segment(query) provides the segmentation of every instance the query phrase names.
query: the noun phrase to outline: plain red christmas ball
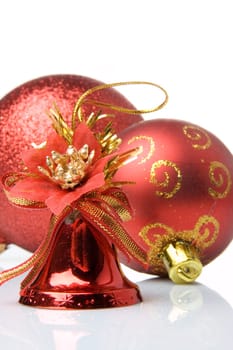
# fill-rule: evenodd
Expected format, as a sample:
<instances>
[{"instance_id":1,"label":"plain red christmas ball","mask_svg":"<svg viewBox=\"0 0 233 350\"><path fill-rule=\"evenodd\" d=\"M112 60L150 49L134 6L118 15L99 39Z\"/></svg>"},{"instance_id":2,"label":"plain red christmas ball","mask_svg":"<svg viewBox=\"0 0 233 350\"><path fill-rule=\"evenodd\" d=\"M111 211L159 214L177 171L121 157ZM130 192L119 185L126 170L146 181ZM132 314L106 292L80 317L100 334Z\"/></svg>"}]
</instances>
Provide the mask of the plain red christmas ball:
<instances>
[{"instance_id":1,"label":"plain red christmas ball","mask_svg":"<svg viewBox=\"0 0 233 350\"><path fill-rule=\"evenodd\" d=\"M0 100L0 157L1 161L0 172L0 176L7 172L15 171L20 163L20 156L23 151L29 148L32 142L39 144L44 141L47 128L52 124L46 113L56 103L65 120L70 121L75 104L79 98L84 92L93 87L103 83L84 76L70 75L54 75L39 78L25 83L12 91ZM10 243L14 243L22 247L33 251L37 248L47 229L50 216L50 211L44 209L35 211L27 209L19 209L9 204L2 190L0 193L0 242ZM92 99L127 108L134 109L133 105L121 94L112 88L98 91L91 95ZM137 122L141 121L142 117L138 115L127 115L119 111L114 112L108 108L103 107L100 112L115 115L111 120L115 131L118 132ZM99 111L99 107L83 104L83 109L84 115L88 116L91 112L95 112ZM108 121L109 123L109 118L98 121L97 126L100 131Z\"/></svg>"},{"instance_id":2,"label":"plain red christmas ball","mask_svg":"<svg viewBox=\"0 0 233 350\"><path fill-rule=\"evenodd\" d=\"M163 275L167 273L161 258L163 246L178 240L188 243L196 247L202 264L205 265L215 258L225 249L233 238L233 158L231 153L217 137L203 128L185 121L166 119L143 121L119 134L123 141L120 147L120 151L126 150L130 147L140 147L138 157L134 162L124 166L116 173L115 180L130 180L136 183L124 186L124 190L134 211L133 219L123 224L130 235L143 250L147 252L150 266L146 269L133 259L127 261L121 253L121 261L127 265L137 270L159 275Z\"/></svg>"}]
</instances>

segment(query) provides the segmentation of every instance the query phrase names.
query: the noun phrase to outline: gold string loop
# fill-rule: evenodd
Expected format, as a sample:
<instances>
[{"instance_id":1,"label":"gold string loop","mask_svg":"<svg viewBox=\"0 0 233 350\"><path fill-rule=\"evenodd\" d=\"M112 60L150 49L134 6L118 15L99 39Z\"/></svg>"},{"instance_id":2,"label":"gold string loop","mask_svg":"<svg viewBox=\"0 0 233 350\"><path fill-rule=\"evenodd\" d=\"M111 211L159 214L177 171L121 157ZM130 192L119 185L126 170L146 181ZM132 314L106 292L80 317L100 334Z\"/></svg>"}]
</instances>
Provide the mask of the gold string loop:
<instances>
[{"instance_id":1,"label":"gold string loop","mask_svg":"<svg viewBox=\"0 0 233 350\"><path fill-rule=\"evenodd\" d=\"M75 130L77 118L81 123L83 120L82 109L81 107L83 103L91 104L100 107L107 107L113 110L124 113L129 114L140 114L151 113L159 110L163 108L167 104L168 100L168 94L166 90L161 86L155 83L143 81L129 81L125 82L121 82L106 84L102 84L89 89L81 95L76 104L73 111L72 118L72 129ZM87 95L88 96L97 91L114 87L121 86L126 85L149 85L155 87L163 92L165 96L162 103L152 108L148 109L132 109L110 104L110 103L100 101L91 99L87 99Z\"/></svg>"}]
</instances>

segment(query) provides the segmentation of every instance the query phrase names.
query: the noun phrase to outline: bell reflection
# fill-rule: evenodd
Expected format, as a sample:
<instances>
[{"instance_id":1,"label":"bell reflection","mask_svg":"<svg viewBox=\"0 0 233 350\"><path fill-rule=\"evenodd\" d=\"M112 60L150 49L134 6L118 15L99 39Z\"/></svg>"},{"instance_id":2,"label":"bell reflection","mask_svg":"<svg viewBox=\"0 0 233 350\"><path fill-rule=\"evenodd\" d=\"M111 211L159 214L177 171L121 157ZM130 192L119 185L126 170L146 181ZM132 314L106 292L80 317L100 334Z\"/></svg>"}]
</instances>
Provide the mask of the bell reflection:
<instances>
[{"instance_id":1,"label":"bell reflection","mask_svg":"<svg viewBox=\"0 0 233 350\"><path fill-rule=\"evenodd\" d=\"M45 344L43 339L40 340L40 347L43 342L43 349L56 350L61 350L94 349L98 350L103 349L119 350L124 349L124 345L128 346L129 339L123 342L119 335L123 333L128 327L128 323L132 315L131 311L134 307L131 308L93 310L69 311L38 309L33 309L34 319L38 325L38 329L43 330L44 337L47 339ZM135 307L134 314L137 311L140 304Z\"/></svg>"},{"instance_id":2,"label":"bell reflection","mask_svg":"<svg viewBox=\"0 0 233 350\"><path fill-rule=\"evenodd\" d=\"M62 350L66 349L71 350L75 350L80 348L82 343L85 342L85 338L88 338L91 334L90 330L84 324L82 320L82 315L76 312L68 312L70 311L63 312L54 310L49 312L47 310L39 309L35 309L35 316L38 322L41 326L47 333L45 338L50 339L51 345L51 349L56 350ZM91 323L91 316L90 321Z\"/></svg>"},{"instance_id":3,"label":"bell reflection","mask_svg":"<svg viewBox=\"0 0 233 350\"><path fill-rule=\"evenodd\" d=\"M17 303L11 303L14 298L14 294L18 287L18 281L10 281L12 289L12 295L10 295L8 285L0 287L0 336L2 349L15 349L32 350L36 349L51 350L85 350L89 349L102 350L106 349L119 350L172 349L187 350L187 345L189 350L206 349L218 350L223 349L229 349L232 339L233 310L231 306L217 293L203 285L196 283L192 285L174 285L171 281L153 278L139 283L143 298L143 302L130 307L89 310L49 310L42 308L29 308Z\"/></svg>"}]
</instances>

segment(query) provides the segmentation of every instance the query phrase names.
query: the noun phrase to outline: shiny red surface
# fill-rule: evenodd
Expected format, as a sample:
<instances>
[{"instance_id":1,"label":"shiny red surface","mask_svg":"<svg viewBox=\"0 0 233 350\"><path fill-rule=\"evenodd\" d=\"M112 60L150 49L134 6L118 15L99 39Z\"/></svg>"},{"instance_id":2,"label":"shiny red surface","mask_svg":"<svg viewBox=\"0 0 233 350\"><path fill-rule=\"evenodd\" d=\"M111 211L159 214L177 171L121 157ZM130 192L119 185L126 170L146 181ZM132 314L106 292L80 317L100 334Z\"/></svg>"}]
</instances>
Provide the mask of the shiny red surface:
<instances>
[{"instance_id":1,"label":"shiny red surface","mask_svg":"<svg viewBox=\"0 0 233 350\"><path fill-rule=\"evenodd\" d=\"M55 238L48 257L44 262L34 278L21 290L20 297L20 303L30 306L39 307L65 309L85 309L115 307L131 305L141 301L141 297L136 285L127 280L121 272L117 259L115 250L111 243L101 234L78 218L74 224L66 223L66 220L62 221L58 227L53 233Z\"/></svg>"},{"instance_id":2,"label":"shiny red surface","mask_svg":"<svg viewBox=\"0 0 233 350\"><path fill-rule=\"evenodd\" d=\"M203 249L201 253L202 264L206 264L218 256L232 240L233 234L233 158L231 153L218 138L198 126L199 137L193 133L195 129L191 129L192 139L184 135L183 126L197 127L185 121L158 119L142 122L129 128L119 135L124 139L119 151L123 151L130 147L142 146L143 150L136 161L119 169L115 177L116 180L127 180L136 181L135 185L124 186L124 190L134 211L134 216L132 220L124 224L130 234L143 249L149 252L150 246L138 235L144 226L156 223L161 223L172 229L173 233L187 230L192 231L201 215L209 215L215 217L220 226L218 236L214 243ZM175 163L182 173L181 187L170 199L163 196L156 195L156 191L172 191L177 183L177 174L173 167L163 166L156 169L156 183L150 181L152 165L160 160L164 160ZM210 166L211 162L222 162L229 172L229 179L224 169L216 168L211 176ZM144 271L142 267L133 260L126 262L122 254L122 261L128 265L140 271ZM214 189L221 194L226 191L227 195L222 198L213 198L209 193L210 188ZM152 241L156 239L152 229L149 236ZM207 138L211 139L211 146L206 148ZM152 148L154 142L154 152L150 158L150 152ZM166 234L162 229L155 234ZM194 145L199 143L200 149ZM166 176L168 183L166 188ZM149 266L148 272L152 272Z\"/></svg>"},{"instance_id":3,"label":"shiny red surface","mask_svg":"<svg viewBox=\"0 0 233 350\"><path fill-rule=\"evenodd\" d=\"M40 78L27 82L12 91L0 100L0 165L0 176L7 172L13 171L17 170L21 160L20 155L24 150L29 148L32 142L39 144L44 141L47 130L50 126L51 122L46 113L56 103L65 119L70 121L73 109L76 102L83 92L94 86L101 84L99 81L86 77L74 75L55 75ZM15 243L22 247L33 251L37 248L43 237L47 229L50 216L50 211L46 210L33 211L28 209L23 210L10 205L0 188L0 242ZM133 108L132 104L128 101L120 93L113 89L106 89L95 93L89 97L112 104L129 108ZM142 116L132 115L128 115L103 108L101 112L114 114L113 123L116 132L123 130L132 124L142 120ZM87 116L98 108L88 105L84 106L84 111ZM110 119L104 119L98 123L99 131Z\"/></svg>"}]
</instances>

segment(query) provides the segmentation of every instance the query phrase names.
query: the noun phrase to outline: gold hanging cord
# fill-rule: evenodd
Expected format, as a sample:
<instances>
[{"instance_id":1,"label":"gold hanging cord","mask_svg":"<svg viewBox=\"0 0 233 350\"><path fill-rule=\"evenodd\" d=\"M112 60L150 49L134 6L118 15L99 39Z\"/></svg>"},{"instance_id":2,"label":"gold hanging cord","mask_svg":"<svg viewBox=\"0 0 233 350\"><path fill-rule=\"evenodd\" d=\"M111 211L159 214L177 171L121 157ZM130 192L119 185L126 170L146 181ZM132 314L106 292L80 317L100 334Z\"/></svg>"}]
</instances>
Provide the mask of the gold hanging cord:
<instances>
[{"instance_id":1,"label":"gold hanging cord","mask_svg":"<svg viewBox=\"0 0 233 350\"><path fill-rule=\"evenodd\" d=\"M89 89L81 95L74 108L72 116L72 129L75 130L77 118L81 122L84 120L82 112L81 105L85 103L91 104L100 107L106 107L116 111L128 114L140 114L151 113L159 110L163 108L167 104L168 100L168 93L164 88L157 84L151 82L139 81L129 81L125 82L121 82L106 84L102 84ZM164 99L162 103L150 109L132 109L121 107L122 106L113 105L109 103L91 99L86 99L88 95L100 90L106 89L119 86L123 86L125 85L149 85L157 88L161 90L165 95Z\"/></svg>"}]
</instances>

